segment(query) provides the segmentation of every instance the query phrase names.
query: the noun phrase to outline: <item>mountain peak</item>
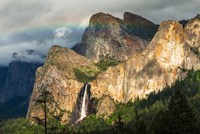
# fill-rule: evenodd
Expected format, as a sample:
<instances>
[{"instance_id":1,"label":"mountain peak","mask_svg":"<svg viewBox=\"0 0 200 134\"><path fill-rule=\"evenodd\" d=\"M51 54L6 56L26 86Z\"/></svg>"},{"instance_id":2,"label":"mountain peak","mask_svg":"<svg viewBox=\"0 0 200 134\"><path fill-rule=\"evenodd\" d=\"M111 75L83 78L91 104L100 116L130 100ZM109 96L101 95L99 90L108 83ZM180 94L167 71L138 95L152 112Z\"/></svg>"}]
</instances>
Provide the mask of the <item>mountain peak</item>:
<instances>
[{"instance_id":1,"label":"mountain peak","mask_svg":"<svg viewBox=\"0 0 200 134\"><path fill-rule=\"evenodd\" d=\"M135 33L140 32L138 33L144 32L143 27L141 27L136 29L131 26L131 28L125 24L124 20L119 19L109 14L102 13L98 13L94 15L93 15L90 20L90 24L85 31L82 37L82 41L79 45L75 47L76 52L96 62L100 61L101 59L108 58L117 59L115 60L122 61L127 60L129 56L135 53L144 49L149 41L141 38L138 36L133 33Z\"/></svg>"},{"instance_id":2,"label":"mountain peak","mask_svg":"<svg viewBox=\"0 0 200 134\"><path fill-rule=\"evenodd\" d=\"M127 23L131 23L137 25L143 25L141 26L148 25L156 25L154 23L150 21L145 18L142 17L142 16L134 14L130 12L124 12L124 16L123 17L125 22Z\"/></svg>"},{"instance_id":3,"label":"mountain peak","mask_svg":"<svg viewBox=\"0 0 200 134\"><path fill-rule=\"evenodd\" d=\"M90 22L89 24L92 25L103 25L107 26L105 25L109 26L112 26L121 24L121 23L124 21L120 19L112 16L112 15L100 12L96 14L95 14L91 17Z\"/></svg>"},{"instance_id":4,"label":"mountain peak","mask_svg":"<svg viewBox=\"0 0 200 134\"><path fill-rule=\"evenodd\" d=\"M146 19L141 16L128 12L125 12L124 15L124 25L125 29L130 33L128 34L134 35L140 37L144 39L151 40L156 32L158 27L159 26L150 21Z\"/></svg>"}]
</instances>

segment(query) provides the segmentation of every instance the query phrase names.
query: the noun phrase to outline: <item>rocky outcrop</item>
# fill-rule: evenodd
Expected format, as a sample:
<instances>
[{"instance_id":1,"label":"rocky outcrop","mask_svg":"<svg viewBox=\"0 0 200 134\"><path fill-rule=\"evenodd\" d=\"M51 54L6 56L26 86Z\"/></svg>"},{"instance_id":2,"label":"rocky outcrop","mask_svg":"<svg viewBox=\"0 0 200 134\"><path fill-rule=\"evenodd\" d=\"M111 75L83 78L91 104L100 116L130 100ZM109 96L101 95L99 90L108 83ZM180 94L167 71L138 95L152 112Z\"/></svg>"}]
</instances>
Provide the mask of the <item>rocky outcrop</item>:
<instances>
[{"instance_id":1,"label":"rocky outcrop","mask_svg":"<svg viewBox=\"0 0 200 134\"><path fill-rule=\"evenodd\" d=\"M104 96L100 101L97 108L97 111L96 115L102 117L106 118L107 117L113 113L115 109L115 104L113 100L108 96Z\"/></svg>"},{"instance_id":2,"label":"rocky outcrop","mask_svg":"<svg viewBox=\"0 0 200 134\"><path fill-rule=\"evenodd\" d=\"M149 42L149 41L142 39L138 36L134 34L133 29L135 29L135 31L140 30L138 29L143 29L143 24L147 24L146 23L140 24L141 25L137 27L137 30L135 26L133 27L132 23L137 24L132 21L132 20L136 20L140 17L135 17L134 19L130 19L130 24L129 21L129 17L125 17L126 20L122 20L114 17L108 14L101 13L97 13L91 17L89 26L88 27L85 31L82 38L82 42L78 45L73 48L76 52L92 60L93 61L97 62L104 58L108 58L115 59L119 61L123 61L127 60L129 56L135 53L142 51L146 47ZM124 15L127 16L131 16L129 15ZM145 30L148 31L149 29ZM140 20L142 20L141 17Z\"/></svg>"},{"instance_id":3,"label":"rocky outcrop","mask_svg":"<svg viewBox=\"0 0 200 134\"><path fill-rule=\"evenodd\" d=\"M133 54L124 62L114 67L111 67L106 71L99 74L96 79L90 82L91 86L91 98L96 98L100 99L104 96L108 96L116 102L121 102L125 103L129 101L133 101L137 98L146 98L148 94L154 91L156 92L161 90L168 85L171 85L178 79L184 78L188 73L183 71L191 68L200 69L199 48L200 43L199 40L200 28L198 27L199 23L199 17L196 17L188 22L184 29L178 22L170 21L166 21L161 24L158 31L151 42L142 52ZM76 106L75 106L78 95L83 87L84 83L78 81L73 70L76 67L86 67L95 68L94 63L90 60L83 57L70 50L59 47L53 47L50 51L44 66L38 69L35 82L34 89L29 107L28 118L34 121L35 117L43 118L44 116L42 109L36 102L40 98L42 85L46 86L46 90L50 92L58 106L51 103L47 106L50 108L55 109L51 107L58 107L54 115L58 115L60 109L67 111L61 118L60 116L62 122L68 122L69 120L70 114ZM104 103L99 103L99 111L96 113L103 114L110 114L110 111ZM118 26L118 20L113 20L113 25ZM99 49L96 49L96 53L98 53ZM88 47L87 51L91 51ZM108 53L112 57L112 53ZM95 46L99 44L92 44ZM99 102L106 102L103 100ZM108 109L105 111L101 109Z\"/></svg>"}]
</instances>

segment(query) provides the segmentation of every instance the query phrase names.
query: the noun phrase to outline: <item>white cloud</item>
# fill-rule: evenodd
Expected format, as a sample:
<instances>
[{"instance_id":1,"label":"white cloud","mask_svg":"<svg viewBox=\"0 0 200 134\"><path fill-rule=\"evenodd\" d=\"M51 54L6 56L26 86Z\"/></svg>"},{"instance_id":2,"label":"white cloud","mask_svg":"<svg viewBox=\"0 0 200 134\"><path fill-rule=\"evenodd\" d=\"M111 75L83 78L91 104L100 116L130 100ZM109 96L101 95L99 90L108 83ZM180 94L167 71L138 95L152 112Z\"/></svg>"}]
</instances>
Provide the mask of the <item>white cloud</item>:
<instances>
[{"instance_id":1,"label":"white cloud","mask_svg":"<svg viewBox=\"0 0 200 134\"><path fill-rule=\"evenodd\" d=\"M73 33L74 32L70 29L66 27L61 27L54 30L54 35L56 39L66 39L69 35Z\"/></svg>"}]
</instances>

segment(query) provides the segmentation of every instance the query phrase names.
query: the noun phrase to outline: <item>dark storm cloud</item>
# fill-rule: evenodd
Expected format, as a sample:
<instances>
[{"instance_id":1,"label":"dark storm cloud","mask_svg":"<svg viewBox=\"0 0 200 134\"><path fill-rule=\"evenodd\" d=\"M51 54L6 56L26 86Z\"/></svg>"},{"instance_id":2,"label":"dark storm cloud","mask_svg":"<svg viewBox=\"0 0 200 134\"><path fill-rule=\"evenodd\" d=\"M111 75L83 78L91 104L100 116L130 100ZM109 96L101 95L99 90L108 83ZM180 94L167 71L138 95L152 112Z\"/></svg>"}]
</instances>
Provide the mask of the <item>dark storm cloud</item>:
<instances>
[{"instance_id":1,"label":"dark storm cloud","mask_svg":"<svg viewBox=\"0 0 200 134\"><path fill-rule=\"evenodd\" d=\"M33 49L45 54L47 53L49 49L53 44L57 44L61 45L65 47L71 47L76 43L80 42L82 34L89 21L89 18L94 14L98 12L102 12L109 13L115 16L122 18L123 12L128 11L137 14L141 15L146 18L156 23L160 23L164 20L177 20L188 19L195 16L196 14L200 12L200 0L0 0L0 19L1 17L0 26L0 65L7 65L11 60L11 56L13 52L17 52L23 54L24 51L28 49Z\"/></svg>"}]
</instances>

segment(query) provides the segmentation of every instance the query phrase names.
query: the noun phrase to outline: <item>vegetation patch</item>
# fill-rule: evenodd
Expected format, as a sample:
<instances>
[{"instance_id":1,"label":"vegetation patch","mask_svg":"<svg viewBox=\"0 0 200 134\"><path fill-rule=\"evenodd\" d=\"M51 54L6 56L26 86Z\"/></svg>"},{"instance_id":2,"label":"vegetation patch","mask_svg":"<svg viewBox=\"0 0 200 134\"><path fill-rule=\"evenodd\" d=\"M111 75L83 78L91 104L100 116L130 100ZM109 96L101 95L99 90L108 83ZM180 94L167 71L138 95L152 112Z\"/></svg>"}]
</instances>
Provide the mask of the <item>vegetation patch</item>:
<instances>
[{"instance_id":1,"label":"vegetation patch","mask_svg":"<svg viewBox=\"0 0 200 134\"><path fill-rule=\"evenodd\" d=\"M99 62L95 64L101 71L106 71L108 68L109 67L118 65L120 62L121 64L121 62L114 59L110 59L106 58L99 61Z\"/></svg>"},{"instance_id":2,"label":"vegetation patch","mask_svg":"<svg viewBox=\"0 0 200 134\"><path fill-rule=\"evenodd\" d=\"M100 73L98 69L93 68L84 66L79 67L75 68L74 67L74 72L77 80L80 82L86 83L91 81L95 79L96 79L97 75Z\"/></svg>"},{"instance_id":3,"label":"vegetation patch","mask_svg":"<svg viewBox=\"0 0 200 134\"><path fill-rule=\"evenodd\" d=\"M0 122L0 133L3 134L42 134L44 133L43 126L37 125L31 125L31 123L25 118L19 118L17 119L8 119L10 120Z\"/></svg>"},{"instance_id":4,"label":"vegetation patch","mask_svg":"<svg viewBox=\"0 0 200 134\"><path fill-rule=\"evenodd\" d=\"M115 66L119 64L120 62L116 60L112 59L106 59L108 58L98 61L100 62L93 64L95 65L87 66L82 66L74 68L74 70L73 70L75 74L77 80L80 82L86 83L96 79L97 75L105 71L111 66Z\"/></svg>"}]
</instances>

